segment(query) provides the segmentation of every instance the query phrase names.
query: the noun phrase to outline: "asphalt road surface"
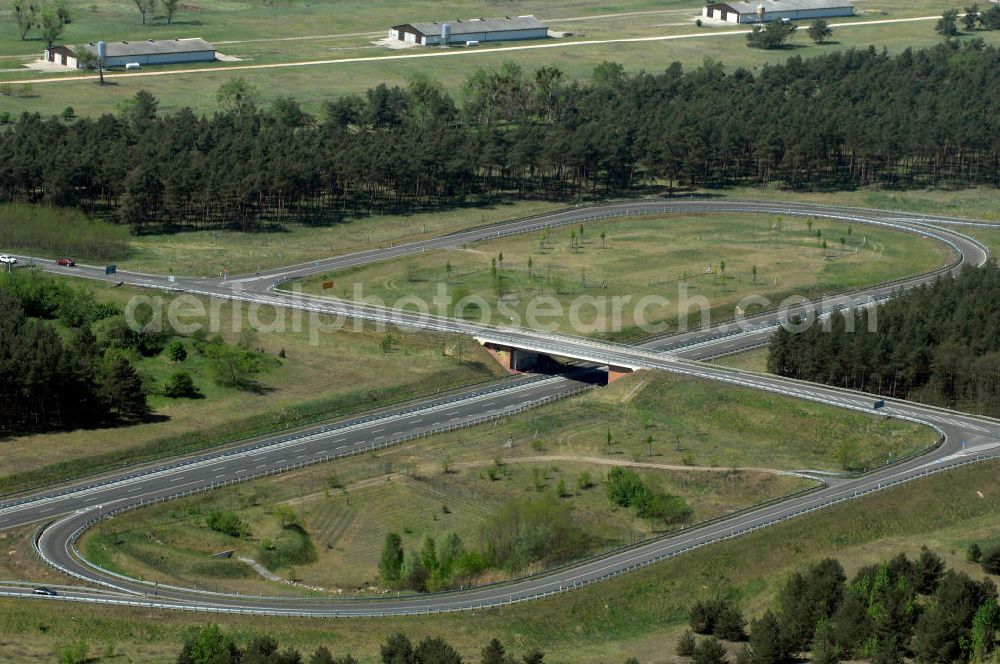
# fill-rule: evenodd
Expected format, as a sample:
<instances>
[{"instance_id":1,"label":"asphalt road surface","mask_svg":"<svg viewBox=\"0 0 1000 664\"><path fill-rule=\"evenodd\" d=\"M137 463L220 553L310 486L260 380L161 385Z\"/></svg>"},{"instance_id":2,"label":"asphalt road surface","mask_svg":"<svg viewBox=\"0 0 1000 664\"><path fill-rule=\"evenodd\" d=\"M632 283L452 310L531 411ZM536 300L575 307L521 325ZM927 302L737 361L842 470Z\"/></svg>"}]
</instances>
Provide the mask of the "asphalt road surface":
<instances>
[{"instance_id":1,"label":"asphalt road surface","mask_svg":"<svg viewBox=\"0 0 1000 664\"><path fill-rule=\"evenodd\" d=\"M889 399L880 414L932 425L942 436L942 444L926 454L883 467L861 477L830 479L823 488L750 509L636 546L511 583L468 590L399 598L362 599L235 596L159 586L117 576L83 561L74 545L80 533L98 520L125 509L379 447L410 438L499 418L591 386L593 374L526 378L365 418L360 418L137 471L133 469L97 482L84 481L0 504L0 529L49 520L37 541L37 551L49 564L94 587L62 590L57 598L39 597L23 586L0 586L0 595L230 612L301 615L344 616L420 613L468 610L523 601L579 587L702 546L952 466L1000 455L1000 421ZM125 273L109 276L97 267L61 268L48 261L35 261L42 269L145 286L292 307L430 329L469 334L480 339L594 363L670 371L871 413L877 396L699 363L687 358L708 358L763 344L784 318L773 311L716 327L658 339L633 347L527 330L478 325L324 298L298 296L274 290L282 281L432 249L462 245L479 240L616 216L662 213L733 212L825 218L890 227L924 236L950 247L955 257L932 273L852 293L848 302L827 302L815 307L818 316L847 305L866 306L967 264L981 265L989 256L984 246L955 229L970 221L890 212L788 204L700 201L657 201L574 209L399 246L369 251L234 279L167 278Z\"/></svg>"}]
</instances>

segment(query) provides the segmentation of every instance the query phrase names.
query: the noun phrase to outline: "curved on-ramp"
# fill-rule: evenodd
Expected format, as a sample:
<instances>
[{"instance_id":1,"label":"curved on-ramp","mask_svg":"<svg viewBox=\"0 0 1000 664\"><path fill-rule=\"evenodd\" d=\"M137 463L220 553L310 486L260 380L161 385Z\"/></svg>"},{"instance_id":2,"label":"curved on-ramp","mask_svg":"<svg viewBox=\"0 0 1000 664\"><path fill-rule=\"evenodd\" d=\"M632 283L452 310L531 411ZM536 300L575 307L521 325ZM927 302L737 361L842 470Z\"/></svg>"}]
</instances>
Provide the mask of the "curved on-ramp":
<instances>
[{"instance_id":1,"label":"curved on-ramp","mask_svg":"<svg viewBox=\"0 0 1000 664\"><path fill-rule=\"evenodd\" d=\"M81 534L95 522L126 510L262 475L393 444L411 435L424 435L509 414L582 388L570 379L555 376L383 417L372 423L328 430L227 456L211 457L100 487L51 496L41 495L0 507L0 526L66 513L68 504L76 508L43 528L36 540L36 550L49 564L78 579L112 591L102 595L88 589L62 592L63 600L221 612L321 616L373 616L473 610L530 600L581 587L673 556L944 469L1000 455L997 443L1000 421L898 400L887 400L882 414L928 425L940 433L940 443L933 450L834 485L780 499L630 547L508 583L428 595L370 598L292 597L248 597L164 586L120 576L84 560L75 546ZM568 210L390 248L369 251L224 282L202 279L179 279L173 282L147 275L124 275L129 283L341 314L420 328L457 332L588 361L669 371L871 413L874 397L870 394L704 364L690 359L724 354L763 343L783 319L773 312L632 347L527 330L475 325L449 319L386 310L345 301L285 294L272 289L281 281L417 252L566 224L637 214L728 212L818 217L881 226L918 234L951 247L955 258L933 272L854 292L848 302L824 303L816 313L824 316L844 306L864 306L968 264L983 265L990 256L984 245L949 226L967 221L891 212L794 204L691 201L626 203ZM0 594L25 595L27 590L6 588Z\"/></svg>"}]
</instances>

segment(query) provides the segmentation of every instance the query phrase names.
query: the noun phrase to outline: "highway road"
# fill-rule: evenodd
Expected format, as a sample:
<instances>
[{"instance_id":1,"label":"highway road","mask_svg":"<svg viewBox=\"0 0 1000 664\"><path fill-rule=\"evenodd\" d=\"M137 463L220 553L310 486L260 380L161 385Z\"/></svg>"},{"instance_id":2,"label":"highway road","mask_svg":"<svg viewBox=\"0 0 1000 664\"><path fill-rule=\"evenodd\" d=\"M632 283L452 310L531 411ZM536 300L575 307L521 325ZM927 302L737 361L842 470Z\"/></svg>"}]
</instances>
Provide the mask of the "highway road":
<instances>
[{"instance_id":1,"label":"highway road","mask_svg":"<svg viewBox=\"0 0 1000 664\"><path fill-rule=\"evenodd\" d=\"M411 437L500 417L588 387L588 376L529 378L384 415L374 420L355 420L215 454L107 479L99 485L85 483L0 504L0 528L53 519L36 542L43 559L74 577L113 592L95 596L92 590L61 592L60 599L124 603L215 611L342 616L465 610L522 601L588 584L651 562L954 465L1000 455L998 421L889 399L883 414L926 424L942 434L943 444L928 453L856 478L831 481L823 488L740 513L602 557L501 586L405 598L359 599L323 598L247 598L151 585L113 575L84 561L74 547L77 536L89 525L122 509L378 447ZM767 203L692 201L619 204L575 209L408 244L360 253L229 280L177 278L173 283L164 278L123 273L110 278L132 284L301 308L465 334L492 341L601 364L670 371L863 411L872 412L872 395L698 363L688 358L714 356L763 343L783 319L770 312L730 325L659 339L634 347L526 330L474 325L460 321L382 309L325 298L297 296L274 290L281 281L436 248L456 246L483 239L614 216L679 212L733 212L840 219L851 223L879 225L919 234L950 247L955 257L936 272L984 262L989 256L984 246L955 229L968 221L879 211ZM935 278L933 273L851 294L861 306ZM72 273L107 280L101 269L82 267ZM0 588L0 594L26 594L24 588ZM41 261L42 268L60 273L67 270ZM826 303L827 310L843 305Z\"/></svg>"}]
</instances>

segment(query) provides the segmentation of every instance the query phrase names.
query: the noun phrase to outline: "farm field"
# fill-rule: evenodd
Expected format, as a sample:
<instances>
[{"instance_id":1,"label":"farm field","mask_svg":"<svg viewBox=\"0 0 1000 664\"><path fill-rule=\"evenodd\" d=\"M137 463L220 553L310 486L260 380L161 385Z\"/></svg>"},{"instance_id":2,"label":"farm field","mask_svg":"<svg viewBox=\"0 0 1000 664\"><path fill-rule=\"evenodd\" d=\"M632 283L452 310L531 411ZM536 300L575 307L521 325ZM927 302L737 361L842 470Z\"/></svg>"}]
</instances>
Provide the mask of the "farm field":
<instances>
[{"instance_id":1,"label":"farm field","mask_svg":"<svg viewBox=\"0 0 1000 664\"><path fill-rule=\"evenodd\" d=\"M495 636L517 652L540 646L551 661L590 664L634 656L641 661L673 663L683 661L672 653L676 638L686 627L687 609L694 600L711 598L717 591L736 598L749 615L760 615L773 601L780 586L794 572L831 555L842 561L849 577L860 567L902 552L914 556L924 544L939 553L950 567L981 579L981 568L964 560L964 550L971 540L986 545L1000 542L997 520L1000 489L993 479L999 466L994 462L951 471L782 524L741 539L716 545L589 588L535 603L469 614L332 621L310 621L221 615L213 619L243 642L261 631L281 636L282 642L310 651L322 644L339 653L352 652L361 662L377 662L378 644L400 629L416 640L428 635L444 637L473 662L486 641ZM82 617L72 604L0 600L0 656L11 662L32 662L51 657L62 645L84 639L101 663L120 661L163 663L175 661L186 628L203 622L201 617L181 612L141 612L111 607L95 607ZM0 562L4 577L21 573L31 561L30 532L9 545L17 553ZM25 564L12 569L10 560L24 560Z\"/></svg>"},{"instance_id":2,"label":"farm field","mask_svg":"<svg viewBox=\"0 0 1000 664\"><path fill-rule=\"evenodd\" d=\"M319 332L312 344L307 320L297 332L289 315L285 330L242 336L241 327L248 327L248 311L224 303L217 306L216 328L209 327L212 305L206 301L204 316L192 316L189 322L199 322L231 343L247 340L269 358L255 391L217 386L211 378L206 359L195 353L192 338L180 338L187 348L189 358L179 365L170 361L165 353L140 360L139 372L156 385L179 367L190 371L203 399L171 399L151 392L149 401L152 412L147 422L111 429L87 429L11 437L4 440L4 461L0 486L6 492L154 458L182 453L321 418L338 417L464 385L500 378L501 371L494 361L472 343L462 344L461 357L450 351L458 339L436 335L394 335L388 353L381 347L386 333L366 327L356 332L351 324L336 332ZM131 288L112 288L76 279L76 285L91 289L98 301L111 301L123 306L130 298L149 293ZM275 310L267 306L259 311L259 320L266 324L277 319Z\"/></svg>"},{"instance_id":3,"label":"farm field","mask_svg":"<svg viewBox=\"0 0 1000 664\"><path fill-rule=\"evenodd\" d=\"M46 115L61 113L71 98L75 113L86 115L113 112L120 102L144 88L160 99L160 110L169 111L187 106L208 114L217 109L214 92L227 79L239 75L261 88L265 105L278 96L293 96L310 112L319 112L323 101L345 94L362 93L377 82L403 86L417 74L427 74L456 95L467 77L478 69L512 61L530 70L543 65L559 67L571 78L588 79L594 66L605 60L621 61L628 71L660 71L676 60L688 67L698 67L707 55L731 67L756 68L794 56L809 57L838 49L874 45L894 53L909 47L926 47L938 42L933 19L860 25L866 21L889 21L937 16L947 5L962 9L962 3L903 2L896 0L858 3L859 17L833 22L858 25L836 28L834 42L816 46L803 34L796 35L792 48L766 52L747 48L742 34L722 34L734 31L733 26L696 27L693 22L701 7L682 4L659 5L642 0L617 3L585 2L561 3L558 12L546 10L546 3L517 2L494 9L493 15L534 13L549 21L554 30L574 32L574 36L533 44L509 43L473 49L387 51L370 45L392 25L405 20L438 19L488 14L479 3L459 2L443 6L426 3L349 3L350 9L342 12L340 3L322 2L308 6L211 1L166 25L159 21L143 27L131 5L93 5L67 28L66 41L200 36L217 42L220 52L242 59L238 62L209 64L202 73L169 73L169 68L151 70L139 76L117 78L103 88L88 80L32 83L26 91L19 89L23 81L75 77L80 74L42 74L22 68L26 54L40 53L45 46L37 39L21 43L12 29L0 43L0 68L0 82L9 82L17 94L0 97L0 113L41 112ZM681 37L665 41L599 43L603 40L644 39L652 37ZM1000 33L977 32L988 44L1000 42ZM325 64L272 68L285 63L318 61Z\"/></svg>"},{"instance_id":4,"label":"farm field","mask_svg":"<svg viewBox=\"0 0 1000 664\"><path fill-rule=\"evenodd\" d=\"M730 320L741 301L749 315L762 304L742 302L750 295L770 301L773 307L792 294L813 298L930 270L947 262L947 251L916 236L819 220L739 215L672 215L596 222L575 228L562 228L432 252L310 278L302 282L303 291L392 304L415 298L439 314L435 298L443 289L453 300L441 313L497 324L557 329L562 332L626 339L654 332L697 328L703 321L699 303L708 302L710 321Z\"/></svg>"},{"instance_id":5,"label":"farm field","mask_svg":"<svg viewBox=\"0 0 1000 664\"><path fill-rule=\"evenodd\" d=\"M602 481L610 468L618 465L633 469L650 484L687 500L697 521L810 486L812 482L783 475L779 472L804 468L836 471L882 463L889 454L897 456L931 445L935 439L931 430L784 398L667 375L640 372L611 385L498 423L442 435L392 448L373 456L355 457L127 514L103 524L86 538L85 550L95 561L151 579L246 592L307 592L308 588L269 585L237 560L210 560L209 554L233 548L237 555L252 558L282 533L278 503L294 511L317 551L313 561L272 570L285 578L298 578L306 587L347 594L374 592L378 551L387 531L401 532L406 550L418 548L426 535L441 540L448 531L458 534L464 543L476 543L481 527L512 501L527 497L572 506L574 521L592 536L591 551L643 539L663 530L629 510L610 506ZM250 526L252 538L236 538L206 529L203 518L213 511L233 511ZM505 578L492 572L480 580ZM586 472L593 487L580 481Z\"/></svg>"}]
</instances>

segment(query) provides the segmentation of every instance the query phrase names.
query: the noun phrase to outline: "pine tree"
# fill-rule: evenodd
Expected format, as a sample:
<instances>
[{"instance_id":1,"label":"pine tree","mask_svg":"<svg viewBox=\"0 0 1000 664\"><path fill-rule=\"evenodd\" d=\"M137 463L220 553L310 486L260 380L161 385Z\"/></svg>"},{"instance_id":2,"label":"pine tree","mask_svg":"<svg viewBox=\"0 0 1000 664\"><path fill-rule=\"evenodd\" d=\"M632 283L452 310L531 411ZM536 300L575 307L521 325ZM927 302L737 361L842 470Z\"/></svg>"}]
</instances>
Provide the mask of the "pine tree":
<instances>
[{"instance_id":1,"label":"pine tree","mask_svg":"<svg viewBox=\"0 0 1000 664\"><path fill-rule=\"evenodd\" d=\"M790 661L792 648L785 635L779 620L775 614L768 610L760 619L752 621L750 629L751 633L750 640L751 657L754 664L781 664Z\"/></svg>"},{"instance_id":2,"label":"pine tree","mask_svg":"<svg viewBox=\"0 0 1000 664\"><path fill-rule=\"evenodd\" d=\"M388 638L385 643L380 646L380 657L383 664L415 664L413 647L409 638L405 634L397 633Z\"/></svg>"},{"instance_id":3,"label":"pine tree","mask_svg":"<svg viewBox=\"0 0 1000 664\"><path fill-rule=\"evenodd\" d=\"M130 418L139 418L148 412L146 389L138 372L126 356L117 354L111 357L110 363L105 370L101 382L100 389L101 395L108 408L120 416Z\"/></svg>"},{"instance_id":4,"label":"pine tree","mask_svg":"<svg viewBox=\"0 0 1000 664\"><path fill-rule=\"evenodd\" d=\"M510 661L506 654L504 647L498 639L493 638L485 648L481 651L481 664L510 664Z\"/></svg>"}]
</instances>

